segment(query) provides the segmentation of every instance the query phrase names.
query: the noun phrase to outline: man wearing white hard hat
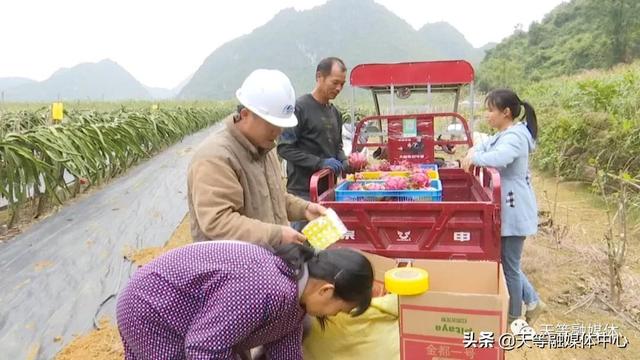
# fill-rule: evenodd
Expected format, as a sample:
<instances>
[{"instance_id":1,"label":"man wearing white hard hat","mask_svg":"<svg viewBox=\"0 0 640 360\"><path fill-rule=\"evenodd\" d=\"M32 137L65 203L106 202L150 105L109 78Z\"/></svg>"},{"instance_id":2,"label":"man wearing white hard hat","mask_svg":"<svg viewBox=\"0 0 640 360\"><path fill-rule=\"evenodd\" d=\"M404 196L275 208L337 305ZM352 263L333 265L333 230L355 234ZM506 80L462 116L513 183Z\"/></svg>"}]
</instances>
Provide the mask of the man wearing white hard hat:
<instances>
[{"instance_id":1,"label":"man wearing white hard hat","mask_svg":"<svg viewBox=\"0 0 640 360\"><path fill-rule=\"evenodd\" d=\"M275 149L275 141L284 128L295 126L298 122L294 114L295 92L287 76L278 70L257 69L251 73L236 92L236 98L240 103L237 113L224 120L224 127L204 141L193 156L188 172L188 198L192 238L196 241L235 239L266 246L271 246L288 243L302 243L305 239L303 235L289 226L289 221L311 220L323 214L327 210L320 205L312 203L287 193L281 178L280 165Z\"/></svg>"}]
</instances>

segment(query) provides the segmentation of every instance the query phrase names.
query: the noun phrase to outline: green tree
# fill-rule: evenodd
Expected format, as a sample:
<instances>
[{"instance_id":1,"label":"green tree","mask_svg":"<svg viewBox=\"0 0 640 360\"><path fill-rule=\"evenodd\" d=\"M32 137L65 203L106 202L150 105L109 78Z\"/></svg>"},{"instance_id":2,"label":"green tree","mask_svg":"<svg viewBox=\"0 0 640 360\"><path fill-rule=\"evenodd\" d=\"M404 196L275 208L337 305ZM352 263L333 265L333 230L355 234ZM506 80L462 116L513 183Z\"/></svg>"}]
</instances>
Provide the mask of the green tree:
<instances>
[{"instance_id":1,"label":"green tree","mask_svg":"<svg viewBox=\"0 0 640 360\"><path fill-rule=\"evenodd\" d=\"M484 90L499 86L520 87L525 83L547 79L563 75L570 75L588 69L607 68L622 62L629 63L640 56L640 0L573 0L556 7L539 22L532 23L527 33L517 28L512 35L489 52L478 69L478 85Z\"/></svg>"}]
</instances>

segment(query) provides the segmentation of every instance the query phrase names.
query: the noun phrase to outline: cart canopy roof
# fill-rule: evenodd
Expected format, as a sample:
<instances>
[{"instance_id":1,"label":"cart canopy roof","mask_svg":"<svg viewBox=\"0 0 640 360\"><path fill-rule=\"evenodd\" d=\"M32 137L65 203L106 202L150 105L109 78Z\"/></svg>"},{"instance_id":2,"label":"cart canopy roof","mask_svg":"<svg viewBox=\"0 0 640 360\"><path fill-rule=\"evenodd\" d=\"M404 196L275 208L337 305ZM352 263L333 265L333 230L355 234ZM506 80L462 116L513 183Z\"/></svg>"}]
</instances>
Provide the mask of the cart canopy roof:
<instances>
[{"instance_id":1,"label":"cart canopy roof","mask_svg":"<svg viewBox=\"0 0 640 360\"><path fill-rule=\"evenodd\" d=\"M382 63L360 64L353 68L350 75L350 82L351 86L375 90L389 89L392 85L396 88L405 87L416 90L426 88L429 84L432 88L455 89L474 81L474 71L472 65L464 60L451 60L446 61L407 62L401 63Z\"/></svg>"}]
</instances>

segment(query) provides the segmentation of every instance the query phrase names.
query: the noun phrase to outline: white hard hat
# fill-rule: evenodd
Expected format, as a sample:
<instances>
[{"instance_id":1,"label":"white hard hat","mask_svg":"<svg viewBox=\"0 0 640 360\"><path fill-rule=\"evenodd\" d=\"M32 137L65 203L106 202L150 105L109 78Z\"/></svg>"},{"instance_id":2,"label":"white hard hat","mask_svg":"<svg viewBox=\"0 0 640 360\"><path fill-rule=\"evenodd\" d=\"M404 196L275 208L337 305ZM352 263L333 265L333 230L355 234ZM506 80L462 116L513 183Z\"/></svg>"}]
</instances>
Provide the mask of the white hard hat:
<instances>
[{"instance_id":1,"label":"white hard hat","mask_svg":"<svg viewBox=\"0 0 640 360\"><path fill-rule=\"evenodd\" d=\"M236 92L236 97L240 103L257 115L273 125L284 128L296 126L298 122L294 114L295 104L295 92L288 77L285 74L278 70L257 69L252 72L244 81L241 87Z\"/></svg>"}]
</instances>

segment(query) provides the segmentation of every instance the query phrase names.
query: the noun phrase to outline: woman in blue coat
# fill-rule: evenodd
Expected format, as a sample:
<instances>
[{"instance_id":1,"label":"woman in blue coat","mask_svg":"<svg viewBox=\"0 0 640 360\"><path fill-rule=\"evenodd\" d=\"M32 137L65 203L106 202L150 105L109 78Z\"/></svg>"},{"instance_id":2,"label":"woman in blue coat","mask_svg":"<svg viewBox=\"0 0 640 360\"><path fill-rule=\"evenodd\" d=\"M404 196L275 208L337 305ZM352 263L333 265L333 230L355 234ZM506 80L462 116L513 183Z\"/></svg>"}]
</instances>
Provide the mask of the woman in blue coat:
<instances>
[{"instance_id":1,"label":"woman in blue coat","mask_svg":"<svg viewBox=\"0 0 640 360\"><path fill-rule=\"evenodd\" d=\"M497 89L487 95L485 102L488 109L486 117L490 126L498 130L496 134L481 144L473 147L462 162L462 166L467 172L472 165L496 168L500 174L502 191L501 216L501 234L502 248L501 257L510 298L508 325L522 316L522 302L526 305L525 318L530 326L544 309L545 305L538 297L536 292L521 269L520 261L525 238L537 232L538 218L536 201L531 182L529 167L529 154L534 151L537 137L537 121L535 111L531 105L520 100L516 93L507 89ZM524 115L516 121L522 112L524 108Z\"/></svg>"}]
</instances>

